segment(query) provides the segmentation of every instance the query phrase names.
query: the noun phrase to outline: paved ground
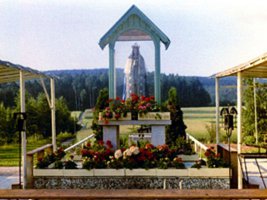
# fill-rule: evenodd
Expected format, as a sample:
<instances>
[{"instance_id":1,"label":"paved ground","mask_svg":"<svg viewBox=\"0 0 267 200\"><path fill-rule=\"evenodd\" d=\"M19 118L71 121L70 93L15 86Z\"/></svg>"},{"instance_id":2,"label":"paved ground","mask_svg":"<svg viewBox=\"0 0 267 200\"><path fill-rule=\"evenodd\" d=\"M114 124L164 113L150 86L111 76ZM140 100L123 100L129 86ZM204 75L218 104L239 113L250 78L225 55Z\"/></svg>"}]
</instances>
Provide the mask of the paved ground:
<instances>
[{"instance_id":1,"label":"paved ground","mask_svg":"<svg viewBox=\"0 0 267 200\"><path fill-rule=\"evenodd\" d=\"M246 159L248 175L249 177L249 183L256 184L258 184L262 190L263 189L264 189L266 185L267 188L267 159L263 158L265 159L258 159L258 163L260 167L262 175L265 177L264 180L264 183L263 184L263 181L260 177L260 174L257 165L255 161L255 159Z\"/></svg>"},{"instance_id":2,"label":"paved ground","mask_svg":"<svg viewBox=\"0 0 267 200\"><path fill-rule=\"evenodd\" d=\"M18 183L19 181L19 172L18 167L0 167L0 189L11 189L11 185L14 183Z\"/></svg>"}]
</instances>

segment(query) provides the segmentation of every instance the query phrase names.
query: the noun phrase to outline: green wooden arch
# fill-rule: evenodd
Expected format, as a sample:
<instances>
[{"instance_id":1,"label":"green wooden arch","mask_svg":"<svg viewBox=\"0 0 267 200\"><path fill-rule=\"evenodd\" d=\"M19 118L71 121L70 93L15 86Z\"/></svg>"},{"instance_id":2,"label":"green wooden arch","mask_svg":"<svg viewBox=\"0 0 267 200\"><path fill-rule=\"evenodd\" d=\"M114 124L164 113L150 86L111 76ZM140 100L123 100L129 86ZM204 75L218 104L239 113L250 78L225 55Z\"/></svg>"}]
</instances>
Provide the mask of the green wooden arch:
<instances>
[{"instance_id":1,"label":"green wooden arch","mask_svg":"<svg viewBox=\"0 0 267 200\"><path fill-rule=\"evenodd\" d=\"M154 91L157 102L161 103L160 70L160 42L164 43L166 50L170 44L170 40L143 12L134 5L109 29L109 31L99 40L99 45L103 50L108 43L109 47L109 98L116 98L115 73L114 59L115 45L116 41L153 41L155 49L155 84Z\"/></svg>"}]
</instances>

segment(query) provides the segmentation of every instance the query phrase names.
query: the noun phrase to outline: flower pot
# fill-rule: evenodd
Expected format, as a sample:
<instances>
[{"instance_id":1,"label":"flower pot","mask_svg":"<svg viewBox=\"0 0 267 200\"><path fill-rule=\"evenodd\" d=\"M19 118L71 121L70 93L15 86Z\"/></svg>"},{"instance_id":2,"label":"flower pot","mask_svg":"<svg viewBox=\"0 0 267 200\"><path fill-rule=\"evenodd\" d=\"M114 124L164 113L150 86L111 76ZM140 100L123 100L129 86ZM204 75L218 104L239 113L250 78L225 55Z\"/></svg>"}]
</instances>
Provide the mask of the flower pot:
<instances>
[{"instance_id":1,"label":"flower pot","mask_svg":"<svg viewBox=\"0 0 267 200\"><path fill-rule=\"evenodd\" d=\"M139 113L138 118L138 120L170 120L170 112L150 112L146 113Z\"/></svg>"},{"instance_id":2,"label":"flower pot","mask_svg":"<svg viewBox=\"0 0 267 200\"><path fill-rule=\"evenodd\" d=\"M138 111L131 111L131 120L138 120Z\"/></svg>"}]
</instances>

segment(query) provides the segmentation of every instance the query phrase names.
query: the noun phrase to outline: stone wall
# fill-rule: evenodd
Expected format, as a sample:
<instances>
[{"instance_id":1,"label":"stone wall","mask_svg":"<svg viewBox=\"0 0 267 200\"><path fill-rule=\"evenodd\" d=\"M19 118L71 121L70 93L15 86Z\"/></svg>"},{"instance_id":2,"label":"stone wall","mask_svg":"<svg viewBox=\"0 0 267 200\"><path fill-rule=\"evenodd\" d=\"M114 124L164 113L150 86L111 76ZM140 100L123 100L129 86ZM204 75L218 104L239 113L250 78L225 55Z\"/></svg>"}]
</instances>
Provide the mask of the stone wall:
<instances>
[{"instance_id":1,"label":"stone wall","mask_svg":"<svg viewBox=\"0 0 267 200\"><path fill-rule=\"evenodd\" d=\"M229 178L206 178L196 177L192 178L188 177L129 177L89 177L74 177L76 176L64 177L60 176L56 177L39 176L35 176L34 179L33 187L37 189L73 189L77 188L82 189L229 189Z\"/></svg>"}]
</instances>

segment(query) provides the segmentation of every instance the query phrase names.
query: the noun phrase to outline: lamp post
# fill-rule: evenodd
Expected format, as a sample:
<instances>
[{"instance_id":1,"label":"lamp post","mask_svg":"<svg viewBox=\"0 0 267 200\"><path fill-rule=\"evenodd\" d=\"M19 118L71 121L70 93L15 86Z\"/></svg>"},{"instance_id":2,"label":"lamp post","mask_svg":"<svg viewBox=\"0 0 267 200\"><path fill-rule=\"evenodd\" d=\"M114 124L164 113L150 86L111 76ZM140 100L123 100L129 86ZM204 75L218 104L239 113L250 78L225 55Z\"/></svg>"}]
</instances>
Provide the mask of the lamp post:
<instances>
[{"instance_id":1,"label":"lamp post","mask_svg":"<svg viewBox=\"0 0 267 200\"><path fill-rule=\"evenodd\" d=\"M21 189L22 184L20 183L22 183L21 178L21 168L22 164L21 163L22 161L21 156L22 158L21 151L22 136L22 132L25 132L26 130L26 113L24 112L17 112L13 114L13 118L16 120L17 128L18 132L19 130L19 188Z\"/></svg>"},{"instance_id":2,"label":"lamp post","mask_svg":"<svg viewBox=\"0 0 267 200\"><path fill-rule=\"evenodd\" d=\"M226 131L226 135L228 139L228 143L229 161L229 179L231 176L231 144L230 139L232 135L232 131L234 130L234 116L236 120L237 111L233 106L231 109L228 107L224 107L226 108L222 108L220 114L223 117L224 121L224 130ZM231 185L231 182L230 183Z\"/></svg>"}]
</instances>

